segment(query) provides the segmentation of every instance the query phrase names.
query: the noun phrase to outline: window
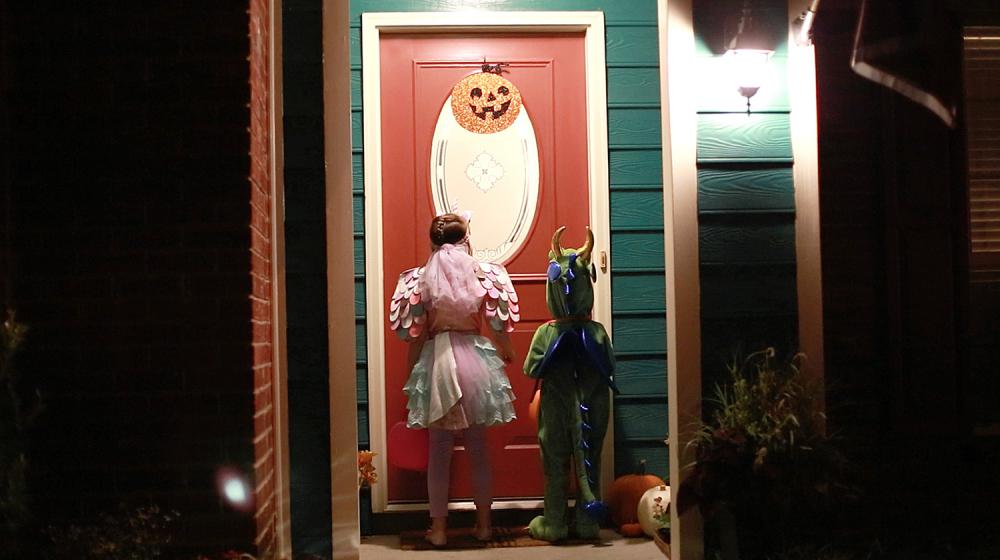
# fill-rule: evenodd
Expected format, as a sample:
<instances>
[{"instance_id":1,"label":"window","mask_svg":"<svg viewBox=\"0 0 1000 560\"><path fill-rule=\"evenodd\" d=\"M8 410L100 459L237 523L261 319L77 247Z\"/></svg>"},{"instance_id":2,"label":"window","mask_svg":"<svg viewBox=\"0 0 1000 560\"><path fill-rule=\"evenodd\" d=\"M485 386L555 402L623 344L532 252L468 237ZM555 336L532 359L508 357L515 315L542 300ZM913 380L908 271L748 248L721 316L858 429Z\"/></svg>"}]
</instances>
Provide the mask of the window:
<instances>
[{"instance_id":1,"label":"window","mask_svg":"<svg viewBox=\"0 0 1000 560\"><path fill-rule=\"evenodd\" d=\"M969 197L970 242L970 280L974 283L1000 283L1000 27L967 27L965 33L964 44Z\"/></svg>"}]
</instances>

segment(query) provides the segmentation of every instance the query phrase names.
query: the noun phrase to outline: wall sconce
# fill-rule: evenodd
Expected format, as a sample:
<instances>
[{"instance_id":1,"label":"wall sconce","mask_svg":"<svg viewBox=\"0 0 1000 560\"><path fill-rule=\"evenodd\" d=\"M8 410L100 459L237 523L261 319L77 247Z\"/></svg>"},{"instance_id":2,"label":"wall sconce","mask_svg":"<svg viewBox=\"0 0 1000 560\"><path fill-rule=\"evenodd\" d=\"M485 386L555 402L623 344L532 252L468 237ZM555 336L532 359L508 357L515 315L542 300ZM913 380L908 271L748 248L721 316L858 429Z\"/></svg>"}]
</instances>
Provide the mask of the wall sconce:
<instances>
[{"instance_id":1,"label":"wall sconce","mask_svg":"<svg viewBox=\"0 0 1000 560\"><path fill-rule=\"evenodd\" d=\"M744 0L742 11L736 31L728 42L724 58L728 59L728 66L730 75L735 81L739 94L746 98L747 114L751 112L750 98L756 94L762 85L766 72L766 66L774 50L768 36L760 26L755 24L750 7L750 0Z\"/></svg>"},{"instance_id":2,"label":"wall sconce","mask_svg":"<svg viewBox=\"0 0 1000 560\"><path fill-rule=\"evenodd\" d=\"M795 44L801 47L807 47L812 45L812 29L816 14L819 8L820 0L811 0L810 7L791 22L792 34Z\"/></svg>"}]
</instances>

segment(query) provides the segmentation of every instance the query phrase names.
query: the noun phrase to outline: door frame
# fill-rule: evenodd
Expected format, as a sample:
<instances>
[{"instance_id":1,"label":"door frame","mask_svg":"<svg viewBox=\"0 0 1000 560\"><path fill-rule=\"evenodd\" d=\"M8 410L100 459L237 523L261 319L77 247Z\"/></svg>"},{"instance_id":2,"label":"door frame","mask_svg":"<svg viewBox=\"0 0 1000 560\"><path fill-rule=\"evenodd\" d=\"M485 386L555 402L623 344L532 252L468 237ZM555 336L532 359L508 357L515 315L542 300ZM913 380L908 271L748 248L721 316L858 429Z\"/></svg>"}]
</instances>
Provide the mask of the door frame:
<instances>
[{"instance_id":1,"label":"door frame","mask_svg":"<svg viewBox=\"0 0 1000 560\"><path fill-rule=\"evenodd\" d=\"M608 141L604 20L603 12L491 12L486 26L482 12L372 12L362 14L362 82L364 145L366 324L369 403L369 436L372 447L386 450L384 362L385 340L383 322L386 310L383 294L385 278L382 269L381 126L380 41L383 34L469 32L584 33L586 80L590 222L596 238L595 254L607 255L606 266L600 271L605 281L596 283L593 315L613 336L611 318ZM374 513L425 509L426 504L388 504L386 484L372 487L372 506ZM602 450L601 486L609 488L614 475L613 426L609 425L609 433ZM497 501L495 508L541 508L541 500ZM387 473L386 452L375 456L376 467L380 472ZM453 509L472 509L473 503L451 503Z\"/></svg>"}]
</instances>

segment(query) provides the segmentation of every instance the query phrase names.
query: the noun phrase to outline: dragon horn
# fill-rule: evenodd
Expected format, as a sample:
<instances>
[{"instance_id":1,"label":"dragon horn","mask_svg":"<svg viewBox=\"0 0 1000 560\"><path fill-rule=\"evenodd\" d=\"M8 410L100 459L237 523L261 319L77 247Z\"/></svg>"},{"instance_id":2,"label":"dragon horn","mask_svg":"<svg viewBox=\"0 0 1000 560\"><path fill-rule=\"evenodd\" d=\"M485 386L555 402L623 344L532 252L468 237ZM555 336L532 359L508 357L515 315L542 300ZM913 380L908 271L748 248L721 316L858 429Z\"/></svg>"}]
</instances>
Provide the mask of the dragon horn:
<instances>
[{"instance_id":1,"label":"dragon horn","mask_svg":"<svg viewBox=\"0 0 1000 560\"><path fill-rule=\"evenodd\" d=\"M566 228L566 226L560 226L554 233L552 237L551 244L552 258L559 258L562 254L562 249L560 243L560 239L562 234Z\"/></svg>"},{"instance_id":2,"label":"dragon horn","mask_svg":"<svg viewBox=\"0 0 1000 560\"><path fill-rule=\"evenodd\" d=\"M591 254L593 249L594 243L594 237L593 233L588 225L586 228L587 235L587 239L583 247L578 251L579 257L581 259L585 262L590 262L591 258Z\"/></svg>"}]
</instances>

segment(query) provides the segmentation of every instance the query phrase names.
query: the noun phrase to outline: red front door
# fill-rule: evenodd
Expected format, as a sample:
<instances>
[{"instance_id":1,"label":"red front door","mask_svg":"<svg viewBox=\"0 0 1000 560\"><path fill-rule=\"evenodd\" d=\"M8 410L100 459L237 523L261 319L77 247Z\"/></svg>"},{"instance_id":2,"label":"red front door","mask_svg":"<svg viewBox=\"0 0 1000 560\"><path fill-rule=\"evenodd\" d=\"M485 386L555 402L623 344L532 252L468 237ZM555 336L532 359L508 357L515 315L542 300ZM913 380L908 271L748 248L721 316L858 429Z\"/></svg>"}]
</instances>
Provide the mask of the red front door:
<instances>
[{"instance_id":1,"label":"red front door","mask_svg":"<svg viewBox=\"0 0 1000 560\"><path fill-rule=\"evenodd\" d=\"M512 336L517 358L507 369L516 397L517 421L489 430L494 474L494 494L497 499L531 498L543 495L543 486L535 423L527 413L535 381L525 378L520 367L536 326L550 318L545 305L544 284L551 235L558 226L568 225L564 245L582 245L589 212L584 42L583 34L499 34L383 35L380 46L381 68L382 198L384 301L389 302L400 271L423 264L429 255L428 224L436 212L430 182L432 140L438 115L455 82L479 70L483 61L508 63L504 76L518 87L533 124L539 159L539 186L536 212L526 220L530 227L526 241L505 263L520 296L521 321ZM385 327L385 426L390 426L405 418L406 345ZM389 467L385 477L389 502L426 501L425 474ZM470 499L472 492L467 459L458 441L452 469L451 500ZM473 230L491 219L488 212L478 212L473 218Z\"/></svg>"}]
</instances>

